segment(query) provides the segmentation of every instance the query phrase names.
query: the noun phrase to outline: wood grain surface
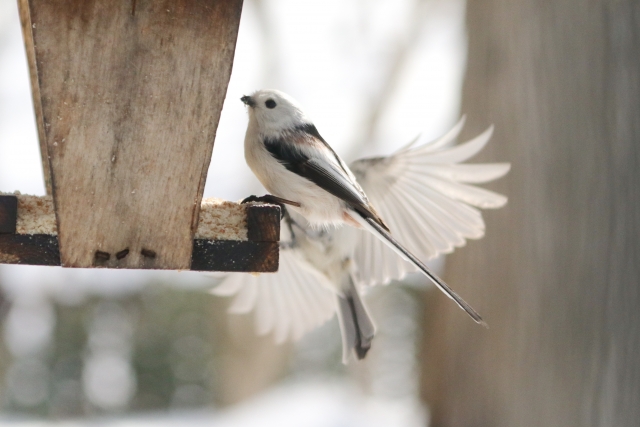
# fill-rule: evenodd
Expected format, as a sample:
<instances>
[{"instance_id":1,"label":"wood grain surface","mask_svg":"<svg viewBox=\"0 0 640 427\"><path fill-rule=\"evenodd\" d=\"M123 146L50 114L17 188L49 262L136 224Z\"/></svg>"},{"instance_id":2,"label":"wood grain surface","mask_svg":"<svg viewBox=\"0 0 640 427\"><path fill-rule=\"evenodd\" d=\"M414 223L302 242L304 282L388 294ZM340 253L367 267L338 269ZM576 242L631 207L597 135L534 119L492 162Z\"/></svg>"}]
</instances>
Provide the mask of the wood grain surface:
<instances>
[{"instance_id":1,"label":"wood grain surface","mask_svg":"<svg viewBox=\"0 0 640 427\"><path fill-rule=\"evenodd\" d=\"M474 135L494 122L495 135L476 161L512 161L511 172L491 187L510 196L506 208L484 214L487 221L486 237L458 250L447 259L445 279L479 311L489 323L490 330L479 328L446 299L434 294L424 348L424 396L430 407L433 427L639 426L640 414L640 8L637 1L554 2L493 0L467 3L469 57L461 110L468 116L466 136Z\"/></svg>"},{"instance_id":2,"label":"wood grain surface","mask_svg":"<svg viewBox=\"0 0 640 427\"><path fill-rule=\"evenodd\" d=\"M279 242L266 242L194 239L193 244L192 261L189 269L196 271L214 271L259 273L277 272L279 264ZM61 266L60 256L57 236L38 234L34 235L0 234L0 264L40 265L47 266ZM93 268L119 268L129 254L126 250L116 254L111 254L99 251L94 254ZM148 268L152 268L153 257L142 257L151 264Z\"/></svg>"},{"instance_id":3,"label":"wood grain surface","mask_svg":"<svg viewBox=\"0 0 640 427\"><path fill-rule=\"evenodd\" d=\"M33 26L31 19L28 0L18 0L18 6L26 54L29 68L32 96L40 149L41 161L46 192L48 195L52 195L52 188L50 164L46 139L42 109L42 105L38 80L35 53L32 30Z\"/></svg>"},{"instance_id":4,"label":"wood grain surface","mask_svg":"<svg viewBox=\"0 0 640 427\"><path fill-rule=\"evenodd\" d=\"M253 205L245 205L247 216L247 240L220 240L194 239L192 245L192 257L189 269L197 271L262 272L277 272L279 263L280 210L279 206ZM15 234L18 202L15 196L0 196L0 264L13 264L61 266L58 236L40 234ZM94 251L92 268L141 268L128 266L125 259L132 255L131 248L125 248L115 253L98 250ZM147 248L142 248L139 255L147 265L143 264L142 268L155 268L153 263L158 254Z\"/></svg>"},{"instance_id":5,"label":"wood grain surface","mask_svg":"<svg viewBox=\"0 0 640 427\"><path fill-rule=\"evenodd\" d=\"M30 235L8 234L0 234L0 264L40 265L45 266L60 266L60 256L57 236L38 234Z\"/></svg>"},{"instance_id":6,"label":"wood grain surface","mask_svg":"<svg viewBox=\"0 0 640 427\"><path fill-rule=\"evenodd\" d=\"M242 4L242 0L176 0L172 1L130 0L99 1L95 0L28 0L46 142L52 174L53 192L57 216L62 264L69 267L89 267L94 264L96 252L118 253L128 248L130 252L119 265L126 268L188 269L190 264L194 231L218 121L230 74ZM146 257L141 254L142 249L155 252L156 257Z\"/></svg>"},{"instance_id":7,"label":"wood grain surface","mask_svg":"<svg viewBox=\"0 0 640 427\"><path fill-rule=\"evenodd\" d=\"M17 210L18 202L17 197L13 196L0 195L0 234L11 233L15 233L17 224Z\"/></svg>"},{"instance_id":8,"label":"wood grain surface","mask_svg":"<svg viewBox=\"0 0 640 427\"><path fill-rule=\"evenodd\" d=\"M273 205L248 205L246 209L247 221L247 236L248 240L258 242L275 242L279 241L280 231L280 207Z\"/></svg>"},{"instance_id":9,"label":"wood grain surface","mask_svg":"<svg viewBox=\"0 0 640 427\"><path fill-rule=\"evenodd\" d=\"M277 272L279 263L279 242L228 241L216 241L195 239L193 243L193 253L191 270L200 271L250 272Z\"/></svg>"}]
</instances>

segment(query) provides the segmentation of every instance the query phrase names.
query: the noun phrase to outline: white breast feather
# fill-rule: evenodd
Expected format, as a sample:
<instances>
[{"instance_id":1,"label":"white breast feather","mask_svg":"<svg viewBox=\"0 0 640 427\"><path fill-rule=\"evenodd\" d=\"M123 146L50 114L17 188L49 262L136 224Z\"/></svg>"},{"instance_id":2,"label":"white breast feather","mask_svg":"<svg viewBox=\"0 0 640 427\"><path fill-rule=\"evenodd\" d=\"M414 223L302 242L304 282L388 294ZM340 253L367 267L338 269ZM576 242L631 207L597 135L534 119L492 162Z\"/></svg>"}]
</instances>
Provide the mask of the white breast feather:
<instances>
[{"instance_id":1,"label":"white breast feather","mask_svg":"<svg viewBox=\"0 0 640 427\"><path fill-rule=\"evenodd\" d=\"M343 217L344 207L341 200L319 187L311 181L288 170L267 151L260 137L253 127L249 126L245 140L245 160L254 173L270 194L302 204L300 208L290 207L304 216L311 225L317 227L338 226L344 223Z\"/></svg>"}]
</instances>

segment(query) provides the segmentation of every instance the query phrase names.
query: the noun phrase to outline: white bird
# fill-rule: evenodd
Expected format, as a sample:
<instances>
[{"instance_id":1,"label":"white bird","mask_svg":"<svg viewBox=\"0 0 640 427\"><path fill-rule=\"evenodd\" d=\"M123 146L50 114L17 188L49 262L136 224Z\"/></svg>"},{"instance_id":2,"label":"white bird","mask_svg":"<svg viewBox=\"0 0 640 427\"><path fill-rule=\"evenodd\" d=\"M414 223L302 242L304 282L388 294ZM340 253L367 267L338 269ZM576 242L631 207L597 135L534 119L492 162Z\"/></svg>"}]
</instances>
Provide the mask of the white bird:
<instances>
[{"instance_id":1,"label":"white bird","mask_svg":"<svg viewBox=\"0 0 640 427\"><path fill-rule=\"evenodd\" d=\"M231 274L211 292L218 295L237 295L229 310L237 314L256 310L256 328L259 333L275 332L276 341L281 342L289 338L297 339L338 313L343 339L343 361L347 361L353 349L360 360L366 355L375 334L375 327L360 295L362 287L401 278L409 272L421 271L478 323L485 325L481 317L422 262L465 244L465 239L483 237L484 225L480 212L473 207L496 208L503 206L508 199L500 194L466 184L488 182L508 173L509 164L459 164L479 152L491 137L492 127L472 140L454 147L449 146L457 137L463 127L463 119L444 136L435 141L420 145L417 139L391 156L359 160L352 164L353 172L322 138L313 124L293 99L278 90L262 90L241 98L249 107L249 123L245 140L245 158L253 172L272 195L294 202L300 206L288 206L282 229L279 273L256 276Z\"/></svg>"}]
</instances>

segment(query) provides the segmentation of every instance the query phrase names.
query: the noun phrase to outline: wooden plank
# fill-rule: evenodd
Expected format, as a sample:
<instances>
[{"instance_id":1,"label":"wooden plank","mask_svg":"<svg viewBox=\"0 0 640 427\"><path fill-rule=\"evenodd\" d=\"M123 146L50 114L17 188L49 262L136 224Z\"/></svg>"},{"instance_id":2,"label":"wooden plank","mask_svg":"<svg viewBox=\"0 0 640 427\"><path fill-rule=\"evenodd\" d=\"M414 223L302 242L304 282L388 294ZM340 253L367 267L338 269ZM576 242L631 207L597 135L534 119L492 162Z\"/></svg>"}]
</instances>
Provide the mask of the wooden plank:
<instances>
[{"instance_id":1,"label":"wooden plank","mask_svg":"<svg viewBox=\"0 0 640 427\"><path fill-rule=\"evenodd\" d=\"M7 233L16 233L17 217L17 208L18 202L17 197L13 196L0 195L0 234Z\"/></svg>"},{"instance_id":2,"label":"wooden plank","mask_svg":"<svg viewBox=\"0 0 640 427\"><path fill-rule=\"evenodd\" d=\"M262 272L277 272L279 263L280 210L279 206L269 205L247 205L246 209L247 219L247 242L239 241L216 241L196 239L194 241L191 269L205 271L218 271L241 272L245 271Z\"/></svg>"},{"instance_id":3,"label":"wooden plank","mask_svg":"<svg viewBox=\"0 0 640 427\"><path fill-rule=\"evenodd\" d=\"M276 272L278 268L279 243L273 242L231 241L211 241L195 239L193 243L193 254L191 270L200 271L256 272Z\"/></svg>"},{"instance_id":4,"label":"wooden plank","mask_svg":"<svg viewBox=\"0 0 640 427\"><path fill-rule=\"evenodd\" d=\"M191 270L202 271L263 272L274 272L278 271L279 259L280 208L272 205L246 205L248 241L194 239L193 244ZM17 215L17 198L13 196L0 196L0 232L9 234L0 234L0 263L13 264L48 265L57 266L61 265L57 236L39 234L31 235L14 234ZM92 267L105 268L129 268L124 260L131 255L131 248L124 248L114 253L98 250L93 253ZM152 268L157 253L147 248L142 248L139 254L146 263L142 268ZM13 223L13 231L2 232L4 225L8 231Z\"/></svg>"},{"instance_id":5,"label":"wooden plank","mask_svg":"<svg viewBox=\"0 0 640 427\"><path fill-rule=\"evenodd\" d=\"M39 141L41 156L41 161L46 191L48 195L52 194L51 172L47 146L46 142L42 109L42 103L40 95L40 89L38 84L37 69L33 39L32 28L32 24L29 9L28 0L18 0L18 5L23 36L29 69L33 102Z\"/></svg>"},{"instance_id":6,"label":"wooden plank","mask_svg":"<svg viewBox=\"0 0 640 427\"><path fill-rule=\"evenodd\" d=\"M193 260L190 269L197 271L263 272L274 272L278 271L279 248L278 242L233 241L228 240L216 241L197 239L193 241ZM17 264L61 266L57 236L45 235L34 235L0 234L0 264ZM92 267L103 268L119 268L129 253L118 259L118 255L96 250ZM151 264L154 259L148 256L144 258Z\"/></svg>"},{"instance_id":7,"label":"wooden plank","mask_svg":"<svg viewBox=\"0 0 640 427\"><path fill-rule=\"evenodd\" d=\"M275 242L279 241L280 231L280 207L273 205L249 205L246 210L247 218L247 236L248 240L258 242Z\"/></svg>"},{"instance_id":8,"label":"wooden plank","mask_svg":"<svg viewBox=\"0 0 640 427\"><path fill-rule=\"evenodd\" d=\"M8 234L0 234L0 264L16 264L31 265L60 266L60 256L57 236L38 234L30 235Z\"/></svg>"},{"instance_id":9,"label":"wooden plank","mask_svg":"<svg viewBox=\"0 0 640 427\"><path fill-rule=\"evenodd\" d=\"M218 121L230 74L242 4L241 0L210 1L192 0L157 1L145 0L115 0L106 2L79 0L28 0L47 147L51 161L53 192L56 208L62 265L72 267L94 266L96 250L113 254L128 248L130 253L119 262L126 268L189 269L194 231ZM144 249L155 252L155 257L145 257L140 253Z\"/></svg>"}]
</instances>

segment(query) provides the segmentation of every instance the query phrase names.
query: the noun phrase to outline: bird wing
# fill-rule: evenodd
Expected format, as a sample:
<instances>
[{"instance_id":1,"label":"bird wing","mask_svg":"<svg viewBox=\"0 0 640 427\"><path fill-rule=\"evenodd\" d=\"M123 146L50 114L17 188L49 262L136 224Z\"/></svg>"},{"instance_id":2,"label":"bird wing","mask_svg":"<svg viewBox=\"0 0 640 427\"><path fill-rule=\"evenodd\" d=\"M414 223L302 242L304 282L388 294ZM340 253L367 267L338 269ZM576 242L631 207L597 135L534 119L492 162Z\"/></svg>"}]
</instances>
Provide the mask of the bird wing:
<instances>
[{"instance_id":1,"label":"bird wing","mask_svg":"<svg viewBox=\"0 0 640 427\"><path fill-rule=\"evenodd\" d=\"M471 140L454 146L449 145L457 138L464 124L464 117L447 133L437 140L419 145L419 138L390 156L357 160L351 165L351 169L373 205L387 224L393 236L424 262L440 254L452 252L455 247L463 246L467 239L478 239L484 235L485 226L481 213L477 208L499 208L506 204L507 198L500 194L471 185L491 181L505 175L510 169L509 163L479 164L460 164L480 152L492 136L492 127ZM416 271L416 267L397 256L394 252L371 233L359 231L354 259L358 269L357 277L361 284L373 285L403 278L409 272Z\"/></svg>"},{"instance_id":2,"label":"bird wing","mask_svg":"<svg viewBox=\"0 0 640 427\"><path fill-rule=\"evenodd\" d=\"M290 134L282 136L292 141L288 143L275 139L266 138L263 142L268 152L288 170L307 179L341 200L365 217L373 219L385 228L386 226L370 203L365 193L350 170L342 160L320 135L313 124L305 124L295 128Z\"/></svg>"},{"instance_id":3,"label":"bird wing","mask_svg":"<svg viewBox=\"0 0 640 427\"><path fill-rule=\"evenodd\" d=\"M280 343L290 339L297 340L307 333L330 319L335 312L335 293L331 290L332 286L328 279L305 259L301 251L287 241L286 233L288 228L283 221L281 229L283 237L279 261L279 269L277 273L265 273L257 275L242 273L228 273L222 281L210 291L213 295L234 297L228 311L237 314L255 312L255 325L257 333L262 335L273 332L276 342Z\"/></svg>"}]
</instances>

